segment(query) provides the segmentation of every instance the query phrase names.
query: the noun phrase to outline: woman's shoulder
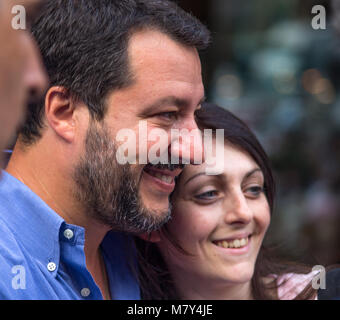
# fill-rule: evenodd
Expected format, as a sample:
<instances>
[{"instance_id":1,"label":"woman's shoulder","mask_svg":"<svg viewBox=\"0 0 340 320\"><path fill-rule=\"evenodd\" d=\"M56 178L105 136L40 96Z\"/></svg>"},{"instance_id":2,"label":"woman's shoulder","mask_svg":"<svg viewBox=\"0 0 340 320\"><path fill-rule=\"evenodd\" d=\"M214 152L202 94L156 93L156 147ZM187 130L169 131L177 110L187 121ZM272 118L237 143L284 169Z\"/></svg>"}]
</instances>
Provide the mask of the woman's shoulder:
<instances>
[{"instance_id":1,"label":"woman's shoulder","mask_svg":"<svg viewBox=\"0 0 340 320\"><path fill-rule=\"evenodd\" d=\"M311 282L315 276L320 272L316 270L306 274L291 273L287 273L276 277L277 279L277 292L279 300L292 300L296 298ZM317 300L317 294L313 299Z\"/></svg>"}]
</instances>

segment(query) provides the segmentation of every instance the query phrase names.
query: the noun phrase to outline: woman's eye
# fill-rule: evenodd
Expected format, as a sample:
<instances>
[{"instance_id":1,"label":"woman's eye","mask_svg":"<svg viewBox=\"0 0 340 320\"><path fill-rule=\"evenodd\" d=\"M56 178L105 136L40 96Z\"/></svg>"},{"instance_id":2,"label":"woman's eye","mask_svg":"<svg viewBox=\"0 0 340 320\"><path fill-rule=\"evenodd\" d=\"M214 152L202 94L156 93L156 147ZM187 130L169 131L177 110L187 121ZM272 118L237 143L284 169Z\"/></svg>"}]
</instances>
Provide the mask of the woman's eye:
<instances>
[{"instance_id":1,"label":"woman's eye","mask_svg":"<svg viewBox=\"0 0 340 320\"><path fill-rule=\"evenodd\" d=\"M253 197L257 197L261 195L260 194L264 192L264 188L261 186L253 186L251 187L250 187L246 189L246 193Z\"/></svg>"},{"instance_id":2,"label":"woman's eye","mask_svg":"<svg viewBox=\"0 0 340 320\"><path fill-rule=\"evenodd\" d=\"M216 198L218 195L218 191L216 190L210 190L212 191L208 191L197 195L194 197L199 200L210 200Z\"/></svg>"}]
</instances>

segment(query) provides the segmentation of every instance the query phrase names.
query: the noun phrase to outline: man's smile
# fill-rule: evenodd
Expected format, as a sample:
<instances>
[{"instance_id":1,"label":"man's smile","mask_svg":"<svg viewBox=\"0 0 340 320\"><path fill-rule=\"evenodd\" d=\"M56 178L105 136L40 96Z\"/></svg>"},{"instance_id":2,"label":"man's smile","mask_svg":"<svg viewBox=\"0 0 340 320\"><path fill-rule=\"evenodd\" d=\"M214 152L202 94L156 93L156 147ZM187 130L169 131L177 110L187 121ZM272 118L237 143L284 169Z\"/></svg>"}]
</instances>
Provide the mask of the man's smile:
<instances>
[{"instance_id":1,"label":"man's smile","mask_svg":"<svg viewBox=\"0 0 340 320\"><path fill-rule=\"evenodd\" d=\"M177 166L177 168L173 170L166 169L162 169L161 170L162 166L167 167L167 165L158 165L154 166L154 165L149 164L144 167L143 172L143 177L144 177L149 181L155 185L160 189L165 192L170 194L174 189L175 185L175 177L177 177L182 171L183 166Z\"/></svg>"}]
</instances>

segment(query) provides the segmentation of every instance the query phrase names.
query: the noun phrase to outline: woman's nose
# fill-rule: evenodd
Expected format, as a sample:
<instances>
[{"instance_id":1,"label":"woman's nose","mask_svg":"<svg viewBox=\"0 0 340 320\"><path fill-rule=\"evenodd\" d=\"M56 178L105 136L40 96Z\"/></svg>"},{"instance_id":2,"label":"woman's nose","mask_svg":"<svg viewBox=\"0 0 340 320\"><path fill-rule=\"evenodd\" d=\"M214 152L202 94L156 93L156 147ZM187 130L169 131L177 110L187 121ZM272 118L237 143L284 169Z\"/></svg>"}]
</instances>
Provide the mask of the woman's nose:
<instances>
[{"instance_id":1,"label":"woman's nose","mask_svg":"<svg viewBox=\"0 0 340 320\"><path fill-rule=\"evenodd\" d=\"M247 200L244 195L241 191L232 193L225 202L225 210L224 221L228 224L236 224L234 223L246 224L250 223L253 218L253 213L251 209L248 204Z\"/></svg>"}]
</instances>

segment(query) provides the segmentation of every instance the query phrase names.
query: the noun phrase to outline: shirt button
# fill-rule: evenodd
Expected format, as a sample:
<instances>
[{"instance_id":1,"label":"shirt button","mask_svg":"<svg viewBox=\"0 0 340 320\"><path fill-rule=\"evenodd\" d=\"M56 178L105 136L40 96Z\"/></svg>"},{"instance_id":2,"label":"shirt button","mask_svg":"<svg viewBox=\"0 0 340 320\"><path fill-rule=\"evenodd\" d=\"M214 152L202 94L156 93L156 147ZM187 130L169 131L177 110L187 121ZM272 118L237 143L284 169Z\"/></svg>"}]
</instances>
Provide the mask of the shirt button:
<instances>
[{"instance_id":1,"label":"shirt button","mask_svg":"<svg viewBox=\"0 0 340 320\"><path fill-rule=\"evenodd\" d=\"M83 288L81 291L82 298L83 297L88 297L90 294L91 293L89 288Z\"/></svg>"},{"instance_id":2,"label":"shirt button","mask_svg":"<svg viewBox=\"0 0 340 320\"><path fill-rule=\"evenodd\" d=\"M56 270L56 264L54 262L50 262L49 264L48 262L47 269L51 272L52 272Z\"/></svg>"},{"instance_id":3,"label":"shirt button","mask_svg":"<svg viewBox=\"0 0 340 320\"><path fill-rule=\"evenodd\" d=\"M67 238L69 241L74 235L74 234L72 230L70 229L66 229L63 234L64 234L65 238Z\"/></svg>"}]
</instances>

